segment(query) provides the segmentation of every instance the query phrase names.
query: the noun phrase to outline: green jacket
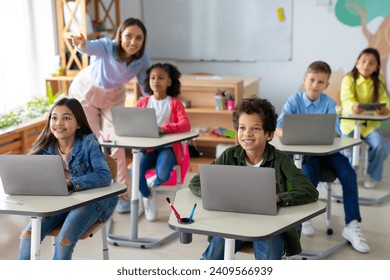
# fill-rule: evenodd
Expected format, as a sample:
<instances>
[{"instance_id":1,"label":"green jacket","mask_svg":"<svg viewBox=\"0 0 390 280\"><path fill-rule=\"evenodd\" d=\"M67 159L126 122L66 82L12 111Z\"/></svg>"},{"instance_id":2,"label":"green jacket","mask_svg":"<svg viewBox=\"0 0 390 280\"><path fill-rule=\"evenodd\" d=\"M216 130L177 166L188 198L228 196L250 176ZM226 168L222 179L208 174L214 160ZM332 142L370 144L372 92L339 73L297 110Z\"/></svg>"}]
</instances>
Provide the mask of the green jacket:
<instances>
[{"instance_id":1,"label":"green jacket","mask_svg":"<svg viewBox=\"0 0 390 280\"><path fill-rule=\"evenodd\" d=\"M285 153L278 150L273 146L267 143L265 150L261 167L271 167L275 169L277 194L283 201L281 206L289 206L300 205L310 203L318 200L318 191L313 186L307 177L303 175L301 171L297 168L290 157ZM240 145L236 145L227 149L216 159L211 164L246 166L246 161L245 160L246 154L244 149ZM302 250L298 233L295 227L283 233L286 241L286 246L285 250L287 256L295 255L301 253ZM195 196L201 196L201 187L199 173L193 177L189 184L189 187Z\"/></svg>"}]
</instances>

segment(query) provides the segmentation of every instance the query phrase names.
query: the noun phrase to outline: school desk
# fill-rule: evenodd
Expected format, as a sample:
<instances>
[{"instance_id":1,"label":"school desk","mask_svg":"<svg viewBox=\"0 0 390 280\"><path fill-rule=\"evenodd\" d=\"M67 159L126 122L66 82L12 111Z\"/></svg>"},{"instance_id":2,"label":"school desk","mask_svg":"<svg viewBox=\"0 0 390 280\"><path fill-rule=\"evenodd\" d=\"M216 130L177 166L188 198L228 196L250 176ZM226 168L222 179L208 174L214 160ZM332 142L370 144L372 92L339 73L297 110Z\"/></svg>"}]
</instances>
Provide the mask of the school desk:
<instances>
[{"instance_id":1,"label":"school desk","mask_svg":"<svg viewBox=\"0 0 390 280\"><path fill-rule=\"evenodd\" d=\"M85 190L73 193L68 196L33 196L7 195L2 192L0 195L0 213L7 214L12 214L16 215L29 216L32 223L31 238L31 259L36 260L40 259L40 247L41 225L41 219L44 217L60 214L82 206L111 196L115 196L125 192L126 190L126 186L118 183L112 183L110 186Z\"/></svg>"},{"instance_id":2,"label":"school desk","mask_svg":"<svg viewBox=\"0 0 390 280\"><path fill-rule=\"evenodd\" d=\"M300 170L302 166L302 159L303 155L324 156L332 154L347 148L353 147L361 144L362 140L358 139L350 138L335 138L333 145L283 145L278 137L274 137L270 143L280 150L288 153L293 154L295 164ZM296 259L320 259L328 256L336 251L340 248L348 243L344 238L343 240L338 243L324 252L320 252L309 250L305 250L300 254L292 258Z\"/></svg>"},{"instance_id":3,"label":"school desk","mask_svg":"<svg viewBox=\"0 0 390 280\"><path fill-rule=\"evenodd\" d=\"M369 121L384 121L390 119L390 115L379 115L372 113L361 113L363 114L340 115L340 119L353 120L355 121L354 133L353 138L360 139L361 135L361 125L365 125ZM379 204L385 201L390 198L390 192L378 198L359 197L359 203L362 205L372 205ZM353 147L352 158L352 165L358 174L359 171L360 147L359 145ZM366 156L365 161L365 166L364 171L366 176L366 172L368 163L368 156ZM337 200L342 201L342 196L338 195L333 195L332 197Z\"/></svg>"},{"instance_id":4,"label":"school desk","mask_svg":"<svg viewBox=\"0 0 390 280\"><path fill-rule=\"evenodd\" d=\"M390 115L380 115L369 113L366 114L364 113L360 114L345 115L340 115L340 119L350 120L354 120L355 122L354 133L353 138L358 139L360 139L361 129L361 125L367 123L367 121L384 121L388 119L390 119ZM359 164L360 146L356 146L353 148L352 161L352 165L357 171Z\"/></svg>"},{"instance_id":5,"label":"school desk","mask_svg":"<svg viewBox=\"0 0 390 280\"><path fill-rule=\"evenodd\" d=\"M301 169L302 160L302 156L307 155L323 156L332 154L347 148L353 147L361 144L362 141L360 139L348 138L335 138L333 145L286 145L282 144L282 143L278 137L274 137L270 143L278 149L287 153L294 155L294 161L297 167Z\"/></svg>"},{"instance_id":6,"label":"school desk","mask_svg":"<svg viewBox=\"0 0 390 280\"><path fill-rule=\"evenodd\" d=\"M118 148L131 149L133 157L132 162L132 182L130 226L130 236L116 235L109 233L108 238L109 243L119 246L146 248L151 248L168 242L177 236L177 232L173 232L162 239L142 238L138 238L138 210L140 201L139 192L140 160L140 151L146 149L153 149L192 139L198 136L198 132L192 131L183 133L165 134L158 138L129 137L117 136L113 130L103 132L107 134L112 135L111 142L104 142L100 136L99 141L100 145L104 148L105 152L110 154L110 148Z\"/></svg>"},{"instance_id":7,"label":"school desk","mask_svg":"<svg viewBox=\"0 0 390 280\"><path fill-rule=\"evenodd\" d=\"M192 234L199 234L209 236L222 236L225 240L225 251L224 259L233 260L235 252L235 240L253 241L270 238L298 225L305 221L323 213L326 211L326 204L320 201L298 206L282 207L279 209L277 215L262 215L217 211L208 211L203 208L202 199L192 194L189 188L177 190L174 202L174 206L182 218L188 217L194 204L197 203L193 218L195 222L188 224L179 223L175 215L172 210L168 223L170 228L180 233L180 241L185 244L192 242Z\"/></svg>"}]
</instances>

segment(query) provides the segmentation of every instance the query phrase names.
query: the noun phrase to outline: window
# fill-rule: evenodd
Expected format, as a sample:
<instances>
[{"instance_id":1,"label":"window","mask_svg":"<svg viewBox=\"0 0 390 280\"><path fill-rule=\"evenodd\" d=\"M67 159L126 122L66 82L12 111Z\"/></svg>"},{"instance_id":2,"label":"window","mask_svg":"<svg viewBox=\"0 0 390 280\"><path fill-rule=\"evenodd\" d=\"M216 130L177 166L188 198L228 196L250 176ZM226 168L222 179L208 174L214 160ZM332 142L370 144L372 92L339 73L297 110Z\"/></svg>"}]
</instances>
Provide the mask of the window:
<instances>
[{"instance_id":1,"label":"window","mask_svg":"<svg viewBox=\"0 0 390 280\"><path fill-rule=\"evenodd\" d=\"M31 90L31 79L32 81L31 70L32 44L30 36L29 27L30 16L28 12L28 1L22 0L15 0L11 1L3 2L0 11L0 25L2 29L2 42L0 46L0 113L5 113L10 111L18 106L26 104L34 94Z\"/></svg>"}]
</instances>

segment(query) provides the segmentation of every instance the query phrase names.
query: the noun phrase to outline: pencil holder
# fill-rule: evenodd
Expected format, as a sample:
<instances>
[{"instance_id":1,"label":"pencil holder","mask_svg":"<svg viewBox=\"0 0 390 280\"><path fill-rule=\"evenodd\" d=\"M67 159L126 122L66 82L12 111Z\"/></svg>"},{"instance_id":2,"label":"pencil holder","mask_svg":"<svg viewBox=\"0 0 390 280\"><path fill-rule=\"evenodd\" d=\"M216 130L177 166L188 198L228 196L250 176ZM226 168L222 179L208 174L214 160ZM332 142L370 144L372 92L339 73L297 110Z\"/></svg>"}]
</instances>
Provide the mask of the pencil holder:
<instances>
[{"instance_id":1,"label":"pencil holder","mask_svg":"<svg viewBox=\"0 0 390 280\"><path fill-rule=\"evenodd\" d=\"M179 239L181 244L188 244L192 242L192 234L190 233L180 232L179 235Z\"/></svg>"},{"instance_id":2,"label":"pencil holder","mask_svg":"<svg viewBox=\"0 0 390 280\"><path fill-rule=\"evenodd\" d=\"M190 224L194 222L194 219L185 218L181 218L181 223L179 219L178 222L178 223L183 224Z\"/></svg>"}]
</instances>

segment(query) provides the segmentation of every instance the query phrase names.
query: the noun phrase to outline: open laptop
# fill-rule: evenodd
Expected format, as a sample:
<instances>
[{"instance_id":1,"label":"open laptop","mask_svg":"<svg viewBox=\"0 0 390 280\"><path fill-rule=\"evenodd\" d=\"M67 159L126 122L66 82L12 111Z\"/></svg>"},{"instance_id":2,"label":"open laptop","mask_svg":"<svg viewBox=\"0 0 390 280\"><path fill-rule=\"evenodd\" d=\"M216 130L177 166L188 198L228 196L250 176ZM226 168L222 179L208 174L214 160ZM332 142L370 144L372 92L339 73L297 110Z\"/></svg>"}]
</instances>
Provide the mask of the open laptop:
<instances>
[{"instance_id":1,"label":"open laptop","mask_svg":"<svg viewBox=\"0 0 390 280\"><path fill-rule=\"evenodd\" d=\"M155 110L154 108L149 108L123 107L116 106L111 108L112 115L115 134L119 136L134 137L141 137L156 138L160 137Z\"/></svg>"},{"instance_id":2,"label":"open laptop","mask_svg":"<svg viewBox=\"0 0 390 280\"><path fill-rule=\"evenodd\" d=\"M283 118L283 135L280 140L285 145L332 145L334 141L335 128L336 122L336 114L286 114Z\"/></svg>"},{"instance_id":3,"label":"open laptop","mask_svg":"<svg viewBox=\"0 0 390 280\"><path fill-rule=\"evenodd\" d=\"M199 164L199 170L203 207L208 210L269 215L276 215L277 213L275 171L273 168L269 168L242 166Z\"/></svg>"},{"instance_id":4,"label":"open laptop","mask_svg":"<svg viewBox=\"0 0 390 280\"><path fill-rule=\"evenodd\" d=\"M66 196L73 192L68 190L62 161L60 155L0 155L0 176L5 194L15 195Z\"/></svg>"}]
</instances>

